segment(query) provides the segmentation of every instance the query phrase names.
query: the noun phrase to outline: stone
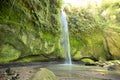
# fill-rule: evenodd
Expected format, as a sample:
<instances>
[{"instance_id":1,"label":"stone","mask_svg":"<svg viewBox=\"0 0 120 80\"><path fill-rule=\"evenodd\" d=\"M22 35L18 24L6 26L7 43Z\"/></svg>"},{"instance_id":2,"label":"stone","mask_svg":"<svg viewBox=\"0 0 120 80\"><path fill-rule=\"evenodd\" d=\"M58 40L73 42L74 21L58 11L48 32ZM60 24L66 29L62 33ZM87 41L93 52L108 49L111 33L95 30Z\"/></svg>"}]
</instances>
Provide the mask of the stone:
<instances>
[{"instance_id":1,"label":"stone","mask_svg":"<svg viewBox=\"0 0 120 80\"><path fill-rule=\"evenodd\" d=\"M45 68L40 68L40 70L34 74L30 80L57 80L57 79L54 73L51 71Z\"/></svg>"},{"instance_id":2,"label":"stone","mask_svg":"<svg viewBox=\"0 0 120 80\"><path fill-rule=\"evenodd\" d=\"M119 42L120 38L119 33L118 33L115 31L111 29L108 29L104 32L106 33L106 37L107 43L109 45L107 45L109 49L110 54L111 54L114 59L119 59L120 57L120 43Z\"/></svg>"}]
</instances>

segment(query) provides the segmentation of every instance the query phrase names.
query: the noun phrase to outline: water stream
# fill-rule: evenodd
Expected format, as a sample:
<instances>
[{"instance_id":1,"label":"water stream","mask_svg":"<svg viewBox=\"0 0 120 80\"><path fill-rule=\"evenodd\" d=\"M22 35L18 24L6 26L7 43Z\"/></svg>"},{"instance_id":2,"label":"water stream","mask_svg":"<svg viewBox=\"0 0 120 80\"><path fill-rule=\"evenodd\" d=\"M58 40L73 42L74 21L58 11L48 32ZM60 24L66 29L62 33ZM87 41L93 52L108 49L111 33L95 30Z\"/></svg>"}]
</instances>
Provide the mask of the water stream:
<instances>
[{"instance_id":1,"label":"water stream","mask_svg":"<svg viewBox=\"0 0 120 80\"><path fill-rule=\"evenodd\" d=\"M61 37L62 41L61 39L61 44L64 50L65 58L66 59L65 63L68 64L72 64L70 52L70 47L69 38L69 34L68 25L66 13L62 10L64 9L62 9L60 15L62 27L62 32Z\"/></svg>"},{"instance_id":2,"label":"water stream","mask_svg":"<svg viewBox=\"0 0 120 80\"><path fill-rule=\"evenodd\" d=\"M58 78L58 80L120 80L120 72L118 71L108 71L106 68L97 66L86 66L78 64L67 65L63 64L56 64L54 65L47 65L47 68L54 72L55 74Z\"/></svg>"}]
</instances>

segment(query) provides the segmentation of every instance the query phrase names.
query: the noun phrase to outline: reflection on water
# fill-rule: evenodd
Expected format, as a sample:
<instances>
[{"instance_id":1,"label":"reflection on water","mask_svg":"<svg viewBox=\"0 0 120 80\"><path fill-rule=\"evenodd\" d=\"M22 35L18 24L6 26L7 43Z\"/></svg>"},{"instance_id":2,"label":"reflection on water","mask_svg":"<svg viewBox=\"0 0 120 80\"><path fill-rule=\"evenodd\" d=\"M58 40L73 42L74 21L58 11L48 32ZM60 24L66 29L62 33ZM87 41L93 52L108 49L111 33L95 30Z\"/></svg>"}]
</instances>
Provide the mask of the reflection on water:
<instances>
[{"instance_id":1,"label":"reflection on water","mask_svg":"<svg viewBox=\"0 0 120 80\"><path fill-rule=\"evenodd\" d=\"M55 74L58 78L58 80L119 80L120 78L120 74L118 74L114 72L108 72L107 69L103 68L104 67L91 66L77 65L71 65L59 64L55 65L57 64L53 65L50 65L46 67L55 73Z\"/></svg>"}]
</instances>

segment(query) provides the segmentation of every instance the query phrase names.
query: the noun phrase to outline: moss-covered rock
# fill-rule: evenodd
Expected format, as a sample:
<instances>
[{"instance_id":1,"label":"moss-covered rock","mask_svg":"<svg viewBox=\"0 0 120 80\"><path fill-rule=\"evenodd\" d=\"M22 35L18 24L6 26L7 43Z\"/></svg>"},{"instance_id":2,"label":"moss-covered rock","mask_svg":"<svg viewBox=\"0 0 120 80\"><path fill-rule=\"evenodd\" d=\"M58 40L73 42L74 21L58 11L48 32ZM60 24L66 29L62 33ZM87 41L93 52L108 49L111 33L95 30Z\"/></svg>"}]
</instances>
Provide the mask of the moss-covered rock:
<instances>
[{"instance_id":1,"label":"moss-covered rock","mask_svg":"<svg viewBox=\"0 0 120 80\"><path fill-rule=\"evenodd\" d=\"M5 55L9 54L9 50L12 48L13 51L10 52L11 56L8 56L8 60L6 60L7 62L15 60L16 62L17 58L20 62L20 58L21 59L25 61L27 60L22 59L30 56L38 56L41 58L39 60L46 59L46 57L49 59L54 57L55 58L59 57L61 56L60 45L60 36L61 28L60 19L59 14L60 16L60 10L62 1L60 0L43 0L45 1L33 0L28 1L26 0L20 0L16 1L14 0L8 1L10 0L3 0L5 1L0 1L0 48L0 57L6 58L6 56L4 55L3 57L3 54L7 54ZM33 59L28 59L27 62L30 60L31 61L35 59L35 58ZM44 59L39 56L42 56L44 55L45 58ZM4 62L5 59L4 58L2 62ZM37 57L36 60L38 60L39 59ZM5 48L5 52L4 50ZM18 52L16 52L17 50ZM18 54L19 53L19 56Z\"/></svg>"},{"instance_id":2,"label":"moss-covered rock","mask_svg":"<svg viewBox=\"0 0 120 80\"><path fill-rule=\"evenodd\" d=\"M8 44L4 45L2 45L0 49L1 52L0 57L0 63L5 63L11 61L9 60L13 60L19 58L20 54L20 52L13 47Z\"/></svg>"},{"instance_id":3,"label":"moss-covered rock","mask_svg":"<svg viewBox=\"0 0 120 80\"><path fill-rule=\"evenodd\" d=\"M86 64L95 64L95 61L89 58L85 58L80 60L82 61Z\"/></svg>"},{"instance_id":4,"label":"moss-covered rock","mask_svg":"<svg viewBox=\"0 0 120 80\"><path fill-rule=\"evenodd\" d=\"M120 8L119 10L120 6L120 1L118 0L114 0L116 1L110 1L104 2L103 6L101 7L103 7L102 12L103 13L101 13L105 20L106 20L107 24L103 31L106 44L105 45L107 50L111 57L111 59L120 59L120 54L119 51L120 53L119 47L120 49L120 44L119 43L120 37L119 32L120 34L120 27L119 29L120 25L119 22L120 20L117 18L119 18Z\"/></svg>"},{"instance_id":5,"label":"moss-covered rock","mask_svg":"<svg viewBox=\"0 0 120 80\"><path fill-rule=\"evenodd\" d=\"M107 45L111 55L112 55L113 59L120 59L120 43L119 45L120 36L118 32L114 31L115 30L108 28L110 29L106 29L105 32L106 40L108 45Z\"/></svg>"},{"instance_id":6,"label":"moss-covered rock","mask_svg":"<svg viewBox=\"0 0 120 80\"><path fill-rule=\"evenodd\" d=\"M35 74L33 76L30 80L57 80L57 78L53 72L45 68L40 68L40 71L39 71Z\"/></svg>"}]
</instances>

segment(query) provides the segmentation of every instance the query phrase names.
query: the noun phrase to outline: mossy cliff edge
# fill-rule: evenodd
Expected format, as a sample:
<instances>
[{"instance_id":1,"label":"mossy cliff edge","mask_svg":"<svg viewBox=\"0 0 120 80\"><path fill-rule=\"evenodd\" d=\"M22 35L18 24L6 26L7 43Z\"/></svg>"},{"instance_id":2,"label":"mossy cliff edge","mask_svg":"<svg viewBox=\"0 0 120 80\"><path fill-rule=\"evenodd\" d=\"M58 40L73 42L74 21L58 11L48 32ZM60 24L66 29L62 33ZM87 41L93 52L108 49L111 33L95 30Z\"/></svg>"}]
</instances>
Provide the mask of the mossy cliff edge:
<instances>
[{"instance_id":1,"label":"mossy cliff edge","mask_svg":"<svg viewBox=\"0 0 120 80\"><path fill-rule=\"evenodd\" d=\"M21 60L26 62L30 61L39 60L46 60L55 59L61 56L60 51L60 35L61 31L60 16L60 8L62 3L61 0L19 0L0 0L0 63L1 63L17 60L17 61Z\"/></svg>"},{"instance_id":2,"label":"mossy cliff edge","mask_svg":"<svg viewBox=\"0 0 120 80\"><path fill-rule=\"evenodd\" d=\"M62 49L60 45L61 26L60 19L60 11L62 4L62 0L28 0L30 1L24 0L0 0L0 63L4 63L12 61L22 62L39 61L46 61L55 60L60 58L64 58L64 54L62 53ZM119 42L120 38L119 32L120 34L120 14L119 16L120 10L120 0L115 0L113 3L112 0L105 0L100 7L92 5L89 4L87 7L77 7L70 5L72 4L67 4L65 7L65 11L68 17L68 21L70 40L71 55L73 60L77 60L79 61L81 60L89 62L90 61L89 59L100 61L104 61L114 59L120 59L120 46Z\"/></svg>"}]
</instances>

